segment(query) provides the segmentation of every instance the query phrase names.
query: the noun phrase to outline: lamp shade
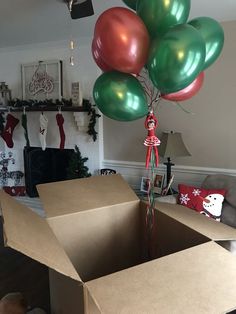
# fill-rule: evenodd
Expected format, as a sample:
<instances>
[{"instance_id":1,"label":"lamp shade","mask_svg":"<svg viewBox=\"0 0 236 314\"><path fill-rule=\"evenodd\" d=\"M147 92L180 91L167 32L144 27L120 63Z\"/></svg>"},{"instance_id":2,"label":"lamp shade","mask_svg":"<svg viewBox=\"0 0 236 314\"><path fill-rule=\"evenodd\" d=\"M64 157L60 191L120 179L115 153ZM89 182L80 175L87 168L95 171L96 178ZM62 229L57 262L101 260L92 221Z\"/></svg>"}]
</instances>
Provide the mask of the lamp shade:
<instances>
[{"instance_id":1,"label":"lamp shade","mask_svg":"<svg viewBox=\"0 0 236 314\"><path fill-rule=\"evenodd\" d=\"M174 157L178 157L191 156L191 155L187 149L183 141L181 133L175 132L177 133L172 132L168 133L167 132L163 132L161 139L161 143L158 149L159 154L161 157L165 157L169 158Z\"/></svg>"}]
</instances>

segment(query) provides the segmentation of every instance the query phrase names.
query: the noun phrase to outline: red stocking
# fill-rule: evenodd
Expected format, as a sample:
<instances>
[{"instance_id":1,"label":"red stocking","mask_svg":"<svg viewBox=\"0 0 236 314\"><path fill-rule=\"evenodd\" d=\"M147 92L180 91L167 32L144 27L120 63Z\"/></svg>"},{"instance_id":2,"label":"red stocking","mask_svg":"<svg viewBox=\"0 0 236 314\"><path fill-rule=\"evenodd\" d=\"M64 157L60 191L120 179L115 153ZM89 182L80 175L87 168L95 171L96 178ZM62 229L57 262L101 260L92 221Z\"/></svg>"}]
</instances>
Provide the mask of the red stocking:
<instances>
[{"instance_id":1,"label":"red stocking","mask_svg":"<svg viewBox=\"0 0 236 314\"><path fill-rule=\"evenodd\" d=\"M4 140L9 148L12 148L14 145L12 138L14 129L19 122L19 119L15 118L13 115L9 114L8 113L6 120L7 120L3 133L1 135Z\"/></svg>"},{"instance_id":2,"label":"red stocking","mask_svg":"<svg viewBox=\"0 0 236 314\"><path fill-rule=\"evenodd\" d=\"M63 126L64 122L64 118L61 113L58 113L56 116L57 123L59 128L61 142L60 140L60 149L64 149L65 141L65 134Z\"/></svg>"}]
</instances>

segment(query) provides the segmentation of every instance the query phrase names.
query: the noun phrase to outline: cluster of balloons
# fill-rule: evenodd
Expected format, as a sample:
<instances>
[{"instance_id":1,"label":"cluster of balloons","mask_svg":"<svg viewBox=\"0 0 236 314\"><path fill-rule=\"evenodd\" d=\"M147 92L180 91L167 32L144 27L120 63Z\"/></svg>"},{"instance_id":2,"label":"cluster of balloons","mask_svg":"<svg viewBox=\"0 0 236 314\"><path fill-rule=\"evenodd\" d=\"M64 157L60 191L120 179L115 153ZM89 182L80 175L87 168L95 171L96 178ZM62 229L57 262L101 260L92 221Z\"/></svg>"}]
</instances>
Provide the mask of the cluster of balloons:
<instances>
[{"instance_id":1,"label":"cluster of balloons","mask_svg":"<svg viewBox=\"0 0 236 314\"><path fill-rule=\"evenodd\" d=\"M136 77L143 67L147 68L149 77L153 84L160 92L162 98L174 101L182 101L193 97L201 88L204 78L204 72L218 57L222 50L224 42L224 31L217 21L209 17L199 17L187 22L190 10L191 0L122 0L130 8L120 7L114 7L107 10L100 15L96 23L92 45L92 52L94 60L103 72L94 84L93 95L96 104L103 114L113 119L123 121L133 121L148 114L148 106L144 88Z\"/></svg>"}]
</instances>

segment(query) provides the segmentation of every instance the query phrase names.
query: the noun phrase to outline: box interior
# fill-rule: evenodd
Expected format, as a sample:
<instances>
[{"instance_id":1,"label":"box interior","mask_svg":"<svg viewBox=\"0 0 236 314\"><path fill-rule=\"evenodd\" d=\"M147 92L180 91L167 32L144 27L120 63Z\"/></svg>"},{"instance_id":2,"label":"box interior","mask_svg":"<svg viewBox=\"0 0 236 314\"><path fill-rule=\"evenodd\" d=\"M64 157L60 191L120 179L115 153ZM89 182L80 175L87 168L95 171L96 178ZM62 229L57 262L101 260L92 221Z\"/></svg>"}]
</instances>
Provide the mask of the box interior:
<instances>
[{"instance_id":1,"label":"box interior","mask_svg":"<svg viewBox=\"0 0 236 314\"><path fill-rule=\"evenodd\" d=\"M147 233L146 216L146 211L147 205L143 202L129 202L131 203L120 204L94 210L86 211L81 213L51 218L47 220L57 238L62 245L77 271L84 282L91 280L140 264L149 260L161 257L170 254L210 241L209 239L194 230L158 211L154 210L154 224L151 233Z\"/></svg>"},{"instance_id":2,"label":"box interior","mask_svg":"<svg viewBox=\"0 0 236 314\"><path fill-rule=\"evenodd\" d=\"M154 215L154 224L151 234L147 232L146 219L146 210L147 206L144 202L134 201L71 214L48 218L47 221L34 213L24 205L20 204L1 190L1 204L3 208L5 222L4 227L7 232L7 244L17 250L76 280L85 282L91 280L140 264L149 260L179 251L209 241L209 239L183 224L176 221L167 215L155 210Z\"/></svg>"},{"instance_id":3,"label":"box interior","mask_svg":"<svg viewBox=\"0 0 236 314\"><path fill-rule=\"evenodd\" d=\"M141 226L139 202L126 203L121 205L115 205L95 210L85 211L78 214L67 215L62 217L52 218L48 219L48 222L55 234L57 238L62 245L77 271L84 282L137 264L141 259Z\"/></svg>"}]
</instances>

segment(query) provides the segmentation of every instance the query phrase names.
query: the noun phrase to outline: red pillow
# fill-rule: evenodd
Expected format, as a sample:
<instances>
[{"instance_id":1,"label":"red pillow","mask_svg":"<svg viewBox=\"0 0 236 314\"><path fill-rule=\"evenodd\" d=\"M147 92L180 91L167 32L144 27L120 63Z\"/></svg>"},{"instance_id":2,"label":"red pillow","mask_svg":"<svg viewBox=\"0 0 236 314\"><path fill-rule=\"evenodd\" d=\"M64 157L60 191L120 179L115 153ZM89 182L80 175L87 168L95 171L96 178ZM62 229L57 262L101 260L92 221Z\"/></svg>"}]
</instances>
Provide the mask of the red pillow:
<instances>
[{"instance_id":1,"label":"red pillow","mask_svg":"<svg viewBox=\"0 0 236 314\"><path fill-rule=\"evenodd\" d=\"M178 197L178 203L182 205L195 210L207 216L215 219L219 221L221 216L222 206L226 192L226 190L222 189L206 189L189 186L183 184L179 184L178 187L179 192Z\"/></svg>"},{"instance_id":2,"label":"red pillow","mask_svg":"<svg viewBox=\"0 0 236 314\"><path fill-rule=\"evenodd\" d=\"M26 190L25 186L11 186L13 187L8 186L4 186L3 189L4 191L12 196L25 196L26 194Z\"/></svg>"}]
</instances>

